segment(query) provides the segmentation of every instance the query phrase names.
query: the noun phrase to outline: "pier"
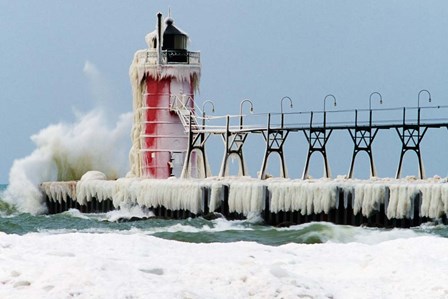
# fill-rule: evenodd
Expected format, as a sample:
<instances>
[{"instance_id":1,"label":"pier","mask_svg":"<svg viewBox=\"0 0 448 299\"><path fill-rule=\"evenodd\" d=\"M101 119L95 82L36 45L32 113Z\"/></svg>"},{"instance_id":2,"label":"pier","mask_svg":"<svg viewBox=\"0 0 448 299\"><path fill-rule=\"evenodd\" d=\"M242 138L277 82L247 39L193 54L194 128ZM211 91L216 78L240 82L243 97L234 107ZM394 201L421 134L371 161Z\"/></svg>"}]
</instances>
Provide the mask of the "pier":
<instances>
[{"instance_id":1,"label":"pier","mask_svg":"<svg viewBox=\"0 0 448 299\"><path fill-rule=\"evenodd\" d=\"M387 227L411 227L429 221L445 221L448 210L448 185L445 179L438 177L427 179L425 175L421 145L428 130L448 128L448 106L427 106L432 100L430 91L423 89L416 96L416 106L378 109L383 101L382 95L376 91L369 94L369 109L326 110L328 105L337 106L337 97L331 93L323 97L323 109L318 111L305 111L294 107L294 99L288 96L279 98L280 113L254 113L254 105L251 99L241 99L238 115L206 114L206 107L215 112L215 104L209 100L200 107L195 99L201 75L200 53L188 50L188 34L178 29L170 16L163 21L162 14L158 12L156 29L145 36L147 47L136 52L129 71L133 95L133 126L131 131L130 168L127 177L108 181L106 175L95 171L87 172L79 181L63 182L43 182L40 187L50 214L75 208L83 212L104 212L138 206L149 211L156 217L173 218L224 216L229 219L237 219L259 217L265 224L281 226L316 221L329 221L341 224ZM396 132L401 146L395 149L399 155L395 179L379 179L374 161L373 144L381 133L392 130ZM351 161L347 174L332 179L327 145L331 143L336 131L347 132L353 145ZM304 168L300 178L288 178L285 155L292 134L303 134L307 148ZM258 178L249 178L245 159L247 138L258 138L262 140L264 153L259 165ZM222 158L218 173L213 176L207 154L207 144L213 135L223 140ZM357 155L362 152L368 154L370 166L370 180L356 180L353 176ZM401 178L405 154L412 152L418 157L418 174L414 177ZM312 179L309 174L311 159L316 153L323 157L324 174L322 179ZM267 172L267 165L273 154L279 156L280 178L275 178ZM239 165L238 177L229 176L229 160L236 158ZM262 99L272 104L278 99ZM395 150L388 146L387 152ZM287 112L282 108L288 104ZM250 113L244 113L248 107ZM301 148L292 149L299 152ZM372 101L376 108L372 109Z\"/></svg>"},{"instance_id":2,"label":"pier","mask_svg":"<svg viewBox=\"0 0 448 299\"><path fill-rule=\"evenodd\" d=\"M423 166L423 158L420 147L427 130L432 129L448 128L448 106L420 106L420 95L426 91L430 100L430 93L425 90L419 93L418 106L381 109L361 109L326 111L325 106L327 98L336 103L336 98L332 95L325 97L323 111L249 114L242 114L244 104L250 105L251 112L254 104L248 99L241 102L239 115L212 116L205 114L205 105L210 105L214 111L214 102L206 101L201 109L190 104L184 95L170 97L170 111L179 115L188 138L188 145L181 176L167 179L135 178L124 178L113 181L93 177L69 182L44 182L40 187L50 214L62 212L74 208L87 213L104 212L137 205L152 212L154 216L170 219L179 219L191 217L224 217L230 219L243 219L257 215L265 225L285 226L315 221L327 221L339 224L385 227L413 227L428 221L447 223L448 203L448 185L446 179L438 177L426 179ZM395 130L401 143L400 156L395 179L377 179L372 148L375 137L385 130ZM347 175L331 179L326 147L333 131L347 131L353 142L353 154ZM284 152L288 136L295 133L303 133L308 144L305 167L301 178L287 178ZM258 178L248 178L244 160L244 143L249 135L261 136L265 143L265 151ZM221 135L223 140L224 154L218 176L212 176L207 166L206 144L211 135ZM363 151L369 156L371 180L353 179L353 172L357 154ZM419 172L416 177L401 178L403 158L407 152L413 152L418 156ZM311 180L308 175L310 157L317 152L322 155L324 162L324 178ZM281 178L269 178L266 173L266 166L270 156L275 153L280 157ZM241 176L233 177L227 175L228 160L232 156L238 158ZM203 177L192 178L192 161L196 161L196 173ZM281 101L287 100L292 108L292 100L285 96ZM381 95L376 92L370 96L378 96L382 102ZM253 121L264 119L265 125Z\"/></svg>"},{"instance_id":3,"label":"pier","mask_svg":"<svg viewBox=\"0 0 448 299\"><path fill-rule=\"evenodd\" d=\"M406 227L415 226L427 221L440 221L445 223L448 210L448 185L445 179L439 178L425 179L422 154L419 148L428 129L448 128L448 106L430 106L420 107L420 98L417 107L407 107L387 109L365 109L326 111L325 106L327 98L336 103L336 98L330 95L324 98L324 111L252 114L242 115L243 105L247 103L253 109L252 101L246 99L241 102L240 115L210 116L205 114L204 107L207 103L214 109L214 102L206 101L197 116L184 97L171 97L170 110L180 116L188 139L188 147L181 177L165 179L135 178L125 178L111 181L94 177L70 182L47 182L42 184L41 188L49 213L58 213L74 208L86 213L106 212L128 206L138 205L151 211L155 216L164 218L211 217L221 216L230 219L244 219L254 214L261 216L263 223L280 226L304 223L312 221L328 221L340 224L373 226L378 227ZM395 130L401 142L400 158L395 179L376 179L376 170L373 158L372 144L376 136L385 130ZM353 153L348 175L331 179L326 148L332 133L337 130L347 131L353 142ZM284 148L287 144L287 137L295 133L303 133L308 143L308 149L302 178L286 179ZM265 142L265 151L258 178L248 178L244 160L244 143L249 135L261 136ZM222 135L224 156L218 176L211 176L206 155L206 145L211 135ZM363 150L369 156L371 180L357 180L352 177L357 154ZM400 178L404 155L410 151L418 156L419 172L417 177ZM321 180L309 179L308 172L310 157L318 151L324 159L325 174ZM268 178L266 174L266 163L273 152L280 156L281 178ZM227 177L227 163L231 156L238 157L241 177ZM191 179L191 165L193 160L202 165L195 165L202 177ZM265 118L265 126L252 120ZM290 97L283 97L282 102L286 99L292 105ZM371 97L378 95L382 101L380 93L372 93ZM196 159L198 152L202 159ZM212 124L218 122L225 123L220 125ZM367 119L359 117L367 114Z\"/></svg>"},{"instance_id":4,"label":"pier","mask_svg":"<svg viewBox=\"0 0 448 299\"><path fill-rule=\"evenodd\" d=\"M253 217L261 217L260 221L269 225L286 226L314 221L329 221L337 224L374 226L379 227L406 227L417 226L425 222L432 221L446 223L448 210L448 186L446 179L436 178L428 180L420 180L409 178L400 180L390 179L362 180L345 179L295 180L275 179L261 180L244 177L240 178L236 177L224 179L215 177L203 180L183 179L156 180L152 179L119 179L115 181L101 180L83 180L76 182L49 182L41 184L41 189L50 214L63 212L73 208L88 213L103 213L108 211L137 205L152 212L154 216L169 219L182 219L190 217L224 217L228 219L242 219Z\"/></svg>"}]
</instances>

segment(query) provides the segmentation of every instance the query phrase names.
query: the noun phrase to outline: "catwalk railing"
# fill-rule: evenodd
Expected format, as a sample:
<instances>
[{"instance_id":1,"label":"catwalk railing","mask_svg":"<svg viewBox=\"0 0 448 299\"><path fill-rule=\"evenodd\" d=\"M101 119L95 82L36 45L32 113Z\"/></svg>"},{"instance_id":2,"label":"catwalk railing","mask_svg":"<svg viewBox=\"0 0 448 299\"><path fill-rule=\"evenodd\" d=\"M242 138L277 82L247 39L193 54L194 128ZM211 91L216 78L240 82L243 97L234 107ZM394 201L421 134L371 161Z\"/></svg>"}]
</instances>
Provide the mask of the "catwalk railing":
<instances>
[{"instance_id":1,"label":"catwalk railing","mask_svg":"<svg viewBox=\"0 0 448 299\"><path fill-rule=\"evenodd\" d=\"M224 155L219 174L221 176L225 176L227 169L228 157L233 156L238 158L240 167L240 174L246 175L243 150L245 142L249 134L261 134L265 142L265 152L259 175L261 179L266 178L266 167L269 157L272 153L276 153L280 156L281 176L286 177L285 163L283 150L289 135L296 132L304 132L308 145L308 150L302 178L307 179L310 159L313 154L318 152L323 156L324 162L325 177L331 177L327 155L327 144L333 131L348 131L353 142L353 153L348 178L352 177L356 157L359 152L365 152L369 155L371 176L377 176L373 159L372 145L378 133L383 130L395 130L401 142L401 153L396 178L400 178L403 164L403 158L408 151L415 152L418 158L419 170L419 178L425 177L420 146L428 129L441 128L448 128L448 106L419 106L381 109L359 109L328 111L324 110L320 111L276 113L242 114L235 115L217 116L206 115L203 109L196 108L199 114L194 115L192 110L189 116L197 121L197 125L186 130L189 135L189 146L183 173L184 177L188 176L190 156L193 151L199 151L205 157L205 145L210 135L221 135L224 142ZM207 173L207 165L204 158L204 173Z\"/></svg>"},{"instance_id":2,"label":"catwalk railing","mask_svg":"<svg viewBox=\"0 0 448 299\"><path fill-rule=\"evenodd\" d=\"M200 65L200 52L192 52L184 50L165 50L161 51L160 56L160 61L159 58L159 54L155 51L145 50L141 50L143 51L137 52L138 60L141 64L154 65L162 64L163 65L168 65L172 63L177 64L181 63L185 64L194 65Z\"/></svg>"}]
</instances>

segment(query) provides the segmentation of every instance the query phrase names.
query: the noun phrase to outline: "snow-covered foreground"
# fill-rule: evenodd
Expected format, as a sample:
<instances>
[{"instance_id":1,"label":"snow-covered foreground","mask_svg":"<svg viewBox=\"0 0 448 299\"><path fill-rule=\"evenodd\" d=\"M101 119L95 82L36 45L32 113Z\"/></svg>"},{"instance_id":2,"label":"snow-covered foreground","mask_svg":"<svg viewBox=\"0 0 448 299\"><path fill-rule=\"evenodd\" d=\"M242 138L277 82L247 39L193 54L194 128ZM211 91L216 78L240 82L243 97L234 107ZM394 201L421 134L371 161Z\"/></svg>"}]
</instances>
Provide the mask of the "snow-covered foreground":
<instances>
[{"instance_id":1,"label":"snow-covered foreground","mask_svg":"<svg viewBox=\"0 0 448 299\"><path fill-rule=\"evenodd\" d=\"M370 245L363 243L329 243L312 245L292 244L274 247L249 242L197 244L165 240L139 233L130 234L108 233L70 233L60 234L32 233L21 236L0 233L0 298L250 298L448 298L448 239L430 236L411 237L378 242Z\"/></svg>"}]
</instances>

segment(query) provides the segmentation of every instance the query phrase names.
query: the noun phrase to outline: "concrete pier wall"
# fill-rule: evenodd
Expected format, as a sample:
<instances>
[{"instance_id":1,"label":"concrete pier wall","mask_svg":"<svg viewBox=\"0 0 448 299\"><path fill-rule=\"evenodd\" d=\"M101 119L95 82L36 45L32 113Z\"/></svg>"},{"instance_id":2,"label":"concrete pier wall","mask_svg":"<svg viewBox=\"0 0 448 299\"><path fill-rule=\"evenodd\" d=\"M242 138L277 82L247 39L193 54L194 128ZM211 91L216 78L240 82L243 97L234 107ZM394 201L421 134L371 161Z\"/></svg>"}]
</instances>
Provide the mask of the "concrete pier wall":
<instances>
[{"instance_id":1,"label":"concrete pier wall","mask_svg":"<svg viewBox=\"0 0 448 299\"><path fill-rule=\"evenodd\" d=\"M402 180L381 179L364 181L343 179L329 180L293 180L277 179L264 181L247 178L187 180L174 179L164 180L122 179L115 181L46 182L40 186L50 214L62 212L74 208L84 213L106 212L136 205L150 209L158 217L179 219L200 216L209 217L211 213L218 213L229 219L242 219L255 215L260 215L266 224L280 226L305 223L313 221L329 221L337 224L360 225L379 227L406 227L417 226L426 221L439 221L445 223L448 207L448 185L443 179L417 180L410 178Z\"/></svg>"}]
</instances>

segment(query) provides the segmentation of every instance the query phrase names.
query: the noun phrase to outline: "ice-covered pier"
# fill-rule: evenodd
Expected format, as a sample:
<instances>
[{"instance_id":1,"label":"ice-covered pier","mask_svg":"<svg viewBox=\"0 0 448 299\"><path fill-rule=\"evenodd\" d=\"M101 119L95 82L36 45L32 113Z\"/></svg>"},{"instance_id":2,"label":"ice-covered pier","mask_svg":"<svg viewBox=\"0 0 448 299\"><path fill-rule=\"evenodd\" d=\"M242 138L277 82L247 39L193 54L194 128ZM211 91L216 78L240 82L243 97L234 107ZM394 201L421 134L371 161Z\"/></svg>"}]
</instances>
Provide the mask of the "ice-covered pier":
<instances>
[{"instance_id":1,"label":"ice-covered pier","mask_svg":"<svg viewBox=\"0 0 448 299\"><path fill-rule=\"evenodd\" d=\"M138 206L151 211L157 217L180 219L190 217L216 215L220 214L229 219L242 219L248 217L260 216L263 222L270 225L285 225L298 224L313 221L330 221L338 224L363 225L382 227L406 227L415 226L427 221L436 221L445 222L448 211L448 180L436 177L424 180L409 178L397 180L390 179L351 180L341 178L333 179L305 180L275 179L261 180L243 177L222 179L214 177L206 179L179 179L175 178L164 180L125 178L114 180L83 179L79 181L65 182L46 182L40 186L50 213L58 213L73 208L78 209L83 212L105 212L126 207Z\"/></svg>"},{"instance_id":2,"label":"ice-covered pier","mask_svg":"<svg viewBox=\"0 0 448 299\"><path fill-rule=\"evenodd\" d=\"M136 206L150 210L157 217L180 218L219 213L230 219L259 215L267 224L283 225L313 221L329 221L342 224L410 227L431 219L445 221L448 208L448 186L445 179L438 178L426 179L420 147L427 130L448 128L447 106L420 106L421 100L431 102L431 93L424 88L416 97L417 106L381 109L372 109L372 100L383 103L380 92L371 92L369 99L369 109L326 111L327 100L336 105L336 96L329 94L323 98L323 111L283 111L284 102L293 108L293 100L287 96L279 99L280 113L253 113L253 102L249 99L241 100L238 115L207 115L205 109L208 103L213 113L216 107L212 101L205 101L200 108L195 99L201 73L200 53L188 50L188 35L174 25L174 21L170 16L162 23L162 14L158 13L156 29L146 36L147 48L137 51L130 68L130 76L133 93L134 123L131 131L130 170L127 177L112 181L98 173L87 173L78 181L42 183L40 187L50 214L76 208L83 212L106 212L110 210ZM378 132L395 130L402 144L395 179L378 179L373 157L372 145ZM331 179L327 148L333 131L348 131L353 142L353 151L349 172L344 178ZM287 179L284 147L290 146L288 137L296 133L304 133L308 148L302 179ZM257 179L249 178L244 159L244 144L250 135L262 136L264 143L264 153ZM217 178L212 175L206 153L206 145L211 136L223 137L223 157ZM417 155L419 168L418 179L400 179L404 155L411 151ZM359 152L364 152L369 156L371 180L353 180L355 160ZM324 179L310 180L308 173L311 156L320 152L324 161ZM271 154L278 154L280 161L280 178L268 178L267 165ZM234 157L238 159L240 177L229 177L229 160ZM250 104L250 115L242 112Z\"/></svg>"}]
</instances>

